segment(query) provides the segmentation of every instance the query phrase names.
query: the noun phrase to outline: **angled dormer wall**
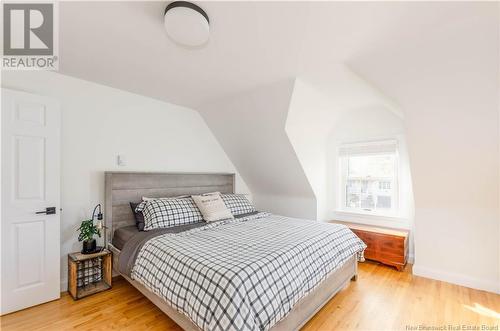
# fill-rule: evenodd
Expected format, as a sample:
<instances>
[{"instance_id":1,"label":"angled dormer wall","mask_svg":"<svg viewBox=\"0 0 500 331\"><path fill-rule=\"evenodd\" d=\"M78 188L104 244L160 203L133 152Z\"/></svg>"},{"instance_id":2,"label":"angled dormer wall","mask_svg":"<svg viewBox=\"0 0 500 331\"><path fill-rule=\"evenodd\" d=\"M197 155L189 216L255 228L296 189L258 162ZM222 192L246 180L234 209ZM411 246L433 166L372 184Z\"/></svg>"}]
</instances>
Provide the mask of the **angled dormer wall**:
<instances>
[{"instance_id":1,"label":"angled dormer wall","mask_svg":"<svg viewBox=\"0 0 500 331\"><path fill-rule=\"evenodd\" d=\"M286 125L286 131L317 199L317 220L339 219L352 221L361 220L359 215L353 216L339 213L339 174L337 150L341 144L389 139L397 139L400 157L401 197L399 219L391 220L380 218L375 221L379 225L398 227L412 227L413 195L411 187L411 176L404 129L403 113L397 105L344 65L340 63L322 71L309 70L308 79L296 78Z\"/></svg>"},{"instance_id":2,"label":"angled dormer wall","mask_svg":"<svg viewBox=\"0 0 500 331\"><path fill-rule=\"evenodd\" d=\"M316 201L315 196L297 156L285 131L285 126L294 87L294 80L290 79L278 82L236 95L231 96L206 105L200 108L200 112L251 190L254 202L259 209L293 217L316 218Z\"/></svg>"},{"instance_id":3,"label":"angled dormer wall","mask_svg":"<svg viewBox=\"0 0 500 331\"><path fill-rule=\"evenodd\" d=\"M404 132L399 108L345 66L340 64L330 67L327 83L315 84L300 78L284 80L212 102L200 108L200 112L239 171L252 192L254 201L259 209L296 217L304 217L321 220L340 219L335 213L337 200L336 155L337 143L350 141L342 141L347 135L337 136L336 132L343 132L343 126L352 126L351 120L356 118L362 127L375 116L382 119L377 123L373 122L374 129L363 132L358 132L355 136L358 141L374 139L380 137L373 132L395 132L391 127L390 117L399 118L400 129L399 136L390 137L403 140ZM411 222L407 216L407 225ZM389 124L385 125L386 118ZM406 183L410 184L409 178Z\"/></svg>"}]
</instances>

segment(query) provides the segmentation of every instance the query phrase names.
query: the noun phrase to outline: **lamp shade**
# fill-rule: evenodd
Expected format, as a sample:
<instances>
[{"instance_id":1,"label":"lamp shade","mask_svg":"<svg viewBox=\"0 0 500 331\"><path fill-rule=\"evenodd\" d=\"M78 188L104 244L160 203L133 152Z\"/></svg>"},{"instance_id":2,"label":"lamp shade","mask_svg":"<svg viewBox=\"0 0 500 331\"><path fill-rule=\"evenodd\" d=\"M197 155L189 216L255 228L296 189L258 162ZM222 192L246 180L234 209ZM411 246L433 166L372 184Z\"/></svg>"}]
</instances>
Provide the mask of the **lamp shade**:
<instances>
[{"instance_id":1,"label":"lamp shade","mask_svg":"<svg viewBox=\"0 0 500 331\"><path fill-rule=\"evenodd\" d=\"M176 43L183 46L195 47L204 45L209 39L209 32L210 32L208 15L199 7L193 3L182 1L171 2L166 8L164 15L164 25L169 38Z\"/></svg>"}]
</instances>

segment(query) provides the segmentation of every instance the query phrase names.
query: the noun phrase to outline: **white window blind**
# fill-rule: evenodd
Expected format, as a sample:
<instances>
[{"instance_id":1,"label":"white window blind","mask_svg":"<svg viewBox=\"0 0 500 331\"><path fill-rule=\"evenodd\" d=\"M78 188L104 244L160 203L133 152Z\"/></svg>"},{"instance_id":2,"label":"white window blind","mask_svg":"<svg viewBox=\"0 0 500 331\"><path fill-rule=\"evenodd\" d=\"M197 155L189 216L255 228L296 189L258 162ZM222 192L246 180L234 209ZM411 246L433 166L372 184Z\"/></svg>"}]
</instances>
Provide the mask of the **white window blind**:
<instances>
[{"instance_id":1,"label":"white window blind","mask_svg":"<svg viewBox=\"0 0 500 331\"><path fill-rule=\"evenodd\" d=\"M339 156L356 155L382 154L396 153L398 145L396 140L386 140L382 141L379 141L360 143L344 144L340 146L339 151Z\"/></svg>"}]
</instances>

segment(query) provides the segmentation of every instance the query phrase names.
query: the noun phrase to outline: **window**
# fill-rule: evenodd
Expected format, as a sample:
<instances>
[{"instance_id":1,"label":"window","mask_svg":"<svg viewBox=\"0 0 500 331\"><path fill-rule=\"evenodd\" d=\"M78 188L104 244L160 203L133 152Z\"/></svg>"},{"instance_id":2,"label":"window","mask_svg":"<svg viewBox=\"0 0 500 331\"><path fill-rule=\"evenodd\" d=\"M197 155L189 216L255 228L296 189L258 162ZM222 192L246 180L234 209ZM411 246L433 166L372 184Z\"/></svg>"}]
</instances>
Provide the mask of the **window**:
<instances>
[{"instance_id":1,"label":"window","mask_svg":"<svg viewBox=\"0 0 500 331\"><path fill-rule=\"evenodd\" d=\"M384 141L343 145L339 148L340 171L340 210L345 211L367 213L381 215L393 215L397 213L398 209L398 160L397 145L396 141Z\"/></svg>"}]
</instances>

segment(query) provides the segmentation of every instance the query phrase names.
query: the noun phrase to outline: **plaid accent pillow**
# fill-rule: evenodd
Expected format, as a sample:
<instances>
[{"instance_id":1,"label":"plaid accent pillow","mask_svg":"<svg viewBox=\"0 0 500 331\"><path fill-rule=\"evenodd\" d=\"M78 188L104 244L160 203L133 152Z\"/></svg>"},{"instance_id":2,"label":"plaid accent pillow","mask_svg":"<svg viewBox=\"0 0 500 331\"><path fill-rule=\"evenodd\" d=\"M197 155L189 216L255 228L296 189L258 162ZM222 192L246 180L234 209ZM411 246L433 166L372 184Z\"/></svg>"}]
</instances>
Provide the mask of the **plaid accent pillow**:
<instances>
[{"instance_id":1,"label":"plaid accent pillow","mask_svg":"<svg viewBox=\"0 0 500 331\"><path fill-rule=\"evenodd\" d=\"M240 194L220 194L225 204L229 209L234 216L254 212L256 211L255 207L252 204L244 195Z\"/></svg>"},{"instance_id":2,"label":"plaid accent pillow","mask_svg":"<svg viewBox=\"0 0 500 331\"><path fill-rule=\"evenodd\" d=\"M201 213L194 202L192 198L174 199L155 199L141 202L136 208L136 212L142 211L144 218L144 231L160 228L165 228L193 223L197 223L203 221L203 217Z\"/></svg>"}]
</instances>

